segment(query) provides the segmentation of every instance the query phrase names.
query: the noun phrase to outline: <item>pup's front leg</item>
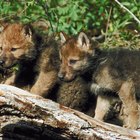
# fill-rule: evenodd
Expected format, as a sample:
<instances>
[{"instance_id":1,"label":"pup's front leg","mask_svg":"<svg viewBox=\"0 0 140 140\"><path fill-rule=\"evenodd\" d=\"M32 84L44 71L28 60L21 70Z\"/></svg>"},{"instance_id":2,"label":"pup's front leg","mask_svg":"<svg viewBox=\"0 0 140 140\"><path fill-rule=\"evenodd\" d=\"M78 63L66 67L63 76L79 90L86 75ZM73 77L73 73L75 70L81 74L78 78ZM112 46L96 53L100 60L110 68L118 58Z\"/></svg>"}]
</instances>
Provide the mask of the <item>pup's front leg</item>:
<instances>
[{"instance_id":1,"label":"pup's front leg","mask_svg":"<svg viewBox=\"0 0 140 140\"><path fill-rule=\"evenodd\" d=\"M109 110L109 109L111 106L110 100L106 97L108 96L103 95L107 92L108 92L108 90L99 86L98 84L94 83L92 83L90 87L91 92L95 94L96 96L97 94L97 101L96 105L95 114L94 118L100 120L102 120L103 121L105 117L105 116Z\"/></svg>"},{"instance_id":2,"label":"pup's front leg","mask_svg":"<svg viewBox=\"0 0 140 140\"><path fill-rule=\"evenodd\" d=\"M57 77L57 73L56 71L52 71L48 72L41 71L39 75L37 80L33 86L30 91L31 91L31 93L39 95L45 97L47 97L48 93L53 87L56 83Z\"/></svg>"},{"instance_id":3,"label":"pup's front leg","mask_svg":"<svg viewBox=\"0 0 140 140\"><path fill-rule=\"evenodd\" d=\"M104 121L105 117L105 116L108 112L110 107L111 107L111 103L110 102L107 98L108 97L102 96L99 95L97 99L96 109L95 110L95 114L94 118L99 120Z\"/></svg>"}]
</instances>

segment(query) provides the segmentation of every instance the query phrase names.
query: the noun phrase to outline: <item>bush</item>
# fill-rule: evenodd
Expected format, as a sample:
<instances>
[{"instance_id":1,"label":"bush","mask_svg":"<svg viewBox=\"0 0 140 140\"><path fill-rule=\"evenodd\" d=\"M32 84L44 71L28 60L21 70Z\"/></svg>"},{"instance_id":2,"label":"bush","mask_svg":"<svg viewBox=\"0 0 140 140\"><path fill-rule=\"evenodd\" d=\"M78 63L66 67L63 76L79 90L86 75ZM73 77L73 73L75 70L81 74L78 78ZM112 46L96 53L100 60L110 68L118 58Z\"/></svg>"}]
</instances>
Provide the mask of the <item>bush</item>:
<instances>
[{"instance_id":1,"label":"bush","mask_svg":"<svg viewBox=\"0 0 140 140\"><path fill-rule=\"evenodd\" d=\"M103 32L107 32L111 33L124 28L130 26L137 30L140 28L140 26L134 21L132 16L118 5L115 1L103 0L99 1L99 0L48 0L28 0L24 1L16 0L1 0L0 3L0 16L1 20L15 21L20 21L24 23L33 22L42 19L46 19L44 20L49 21L52 27L51 27L49 32L56 32L63 31L69 34L76 34L81 30L85 31L89 31L98 33ZM140 19L140 4L139 0L128 0L130 1L124 0L120 2L125 6L132 12Z\"/></svg>"}]
</instances>

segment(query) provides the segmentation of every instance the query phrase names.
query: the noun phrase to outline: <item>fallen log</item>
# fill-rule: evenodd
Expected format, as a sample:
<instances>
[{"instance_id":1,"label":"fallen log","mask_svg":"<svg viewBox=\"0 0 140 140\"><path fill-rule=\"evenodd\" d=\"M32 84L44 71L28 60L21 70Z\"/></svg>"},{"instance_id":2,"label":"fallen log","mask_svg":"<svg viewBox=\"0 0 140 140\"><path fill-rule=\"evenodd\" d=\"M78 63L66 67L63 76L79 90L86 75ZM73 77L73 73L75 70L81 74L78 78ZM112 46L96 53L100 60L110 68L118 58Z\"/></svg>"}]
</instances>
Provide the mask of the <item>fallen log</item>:
<instances>
[{"instance_id":1,"label":"fallen log","mask_svg":"<svg viewBox=\"0 0 140 140\"><path fill-rule=\"evenodd\" d=\"M104 140L112 140L116 139L125 140L135 139L140 140L140 132L135 130L131 130L114 125L102 122L94 119L80 112L66 107L52 101L48 99L45 99L41 97L15 87L6 85L0 84L0 138L5 140L13 140L17 139L24 140L41 140L45 139L50 140Z\"/></svg>"}]
</instances>

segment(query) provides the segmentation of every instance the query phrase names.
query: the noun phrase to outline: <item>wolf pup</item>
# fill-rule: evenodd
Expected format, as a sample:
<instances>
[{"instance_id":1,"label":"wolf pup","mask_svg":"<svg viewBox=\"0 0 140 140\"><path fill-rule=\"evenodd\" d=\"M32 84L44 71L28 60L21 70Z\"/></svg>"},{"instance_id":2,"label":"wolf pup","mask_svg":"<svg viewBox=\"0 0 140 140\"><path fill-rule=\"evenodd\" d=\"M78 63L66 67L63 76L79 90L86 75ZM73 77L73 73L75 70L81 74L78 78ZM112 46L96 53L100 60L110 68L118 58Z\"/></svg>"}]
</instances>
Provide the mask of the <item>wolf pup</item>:
<instances>
[{"instance_id":1,"label":"wolf pup","mask_svg":"<svg viewBox=\"0 0 140 140\"><path fill-rule=\"evenodd\" d=\"M2 79L2 83L12 85L16 85L16 83L21 84L23 84L26 77L26 82L31 82L31 81L33 78L33 70L34 62L36 58L38 49L37 42L37 37L34 33L32 27L29 25L25 25L18 23L14 23L12 24L5 24L5 27L4 25L3 30L0 35L0 65L4 75L3 78L6 74L6 78L4 78ZM13 70L15 68L18 70ZM18 80L20 76L20 78L22 79Z\"/></svg>"},{"instance_id":2,"label":"wolf pup","mask_svg":"<svg viewBox=\"0 0 140 140\"><path fill-rule=\"evenodd\" d=\"M59 69L60 64L59 53L60 41L56 40L54 35L49 37L47 37L45 45L43 48L36 66L36 70L37 70L39 74L38 75L36 78L35 82L30 91L31 91L31 93L39 95L44 97L49 98L57 102L62 105L64 105L68 107L76 109L80 111L88 111L88 100L90 99L87 89L87 84L82 78L78 77L74 80L72 82L66 83L59 80L57 76Z\"/></svg>"},{"instance_id":3,"label":"wolf pup","mask_svg":"<svg viewBox=\"0 0 140 140\"><path fill-rule=\"evenodd\" d=\"M122 49L100 50L95 43L90 40L85 33L81 32L77 38L72 38L67 40L63 35L61 36L63 44L60 50L61 66L58 75L60 79L68 82L73 80L79 75L83 75L90 71L92 72L92 80L90 88L92 92L98 95L97 104L95 112L95 118L102 120L105 114L108 110L110 105L108 98L105 99L104 92L111 95L109 96L118 95L122 102L127 115L127 122L124 126L128 128L135 129L139 126L140 122L139 118L140 114L139 113L138 104L136 98L140 96L140 67L139 63L140 59L140 51L124 49ZM107 105L104 104L104 100L105 101Z\"/></svg>"}]
</instances>

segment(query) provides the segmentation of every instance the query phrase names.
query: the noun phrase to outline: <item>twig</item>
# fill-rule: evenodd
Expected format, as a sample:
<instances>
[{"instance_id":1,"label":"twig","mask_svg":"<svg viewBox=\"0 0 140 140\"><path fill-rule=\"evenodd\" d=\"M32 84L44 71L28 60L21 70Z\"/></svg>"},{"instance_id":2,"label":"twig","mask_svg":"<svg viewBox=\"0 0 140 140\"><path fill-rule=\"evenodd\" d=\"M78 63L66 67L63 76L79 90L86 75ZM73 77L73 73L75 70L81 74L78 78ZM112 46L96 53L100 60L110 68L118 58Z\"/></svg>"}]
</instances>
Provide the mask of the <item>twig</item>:
<instances>
[{"instance_id":1,"label":"twig","mask_svg":"<svg viewBox=\"0 0 140 140\"><path fill-rule=\"evenodd\" d=\"M140 20L128 9L124 6L117 0L114 1L119 4L121 7L122 8L126 10L140 25Z\"/></svg>"},{"instance_id":2,"label":"twig","mask_svg":"<svg viewBox=\"0 0 140 140\"><path fill-rule=\"evenodd\" d=\"M110 19L112 11L112 6L109 11L109 13L107 23L105 36L105 41L106 39L106 38L109 26Z\"/></svg>"}]
</instances>

